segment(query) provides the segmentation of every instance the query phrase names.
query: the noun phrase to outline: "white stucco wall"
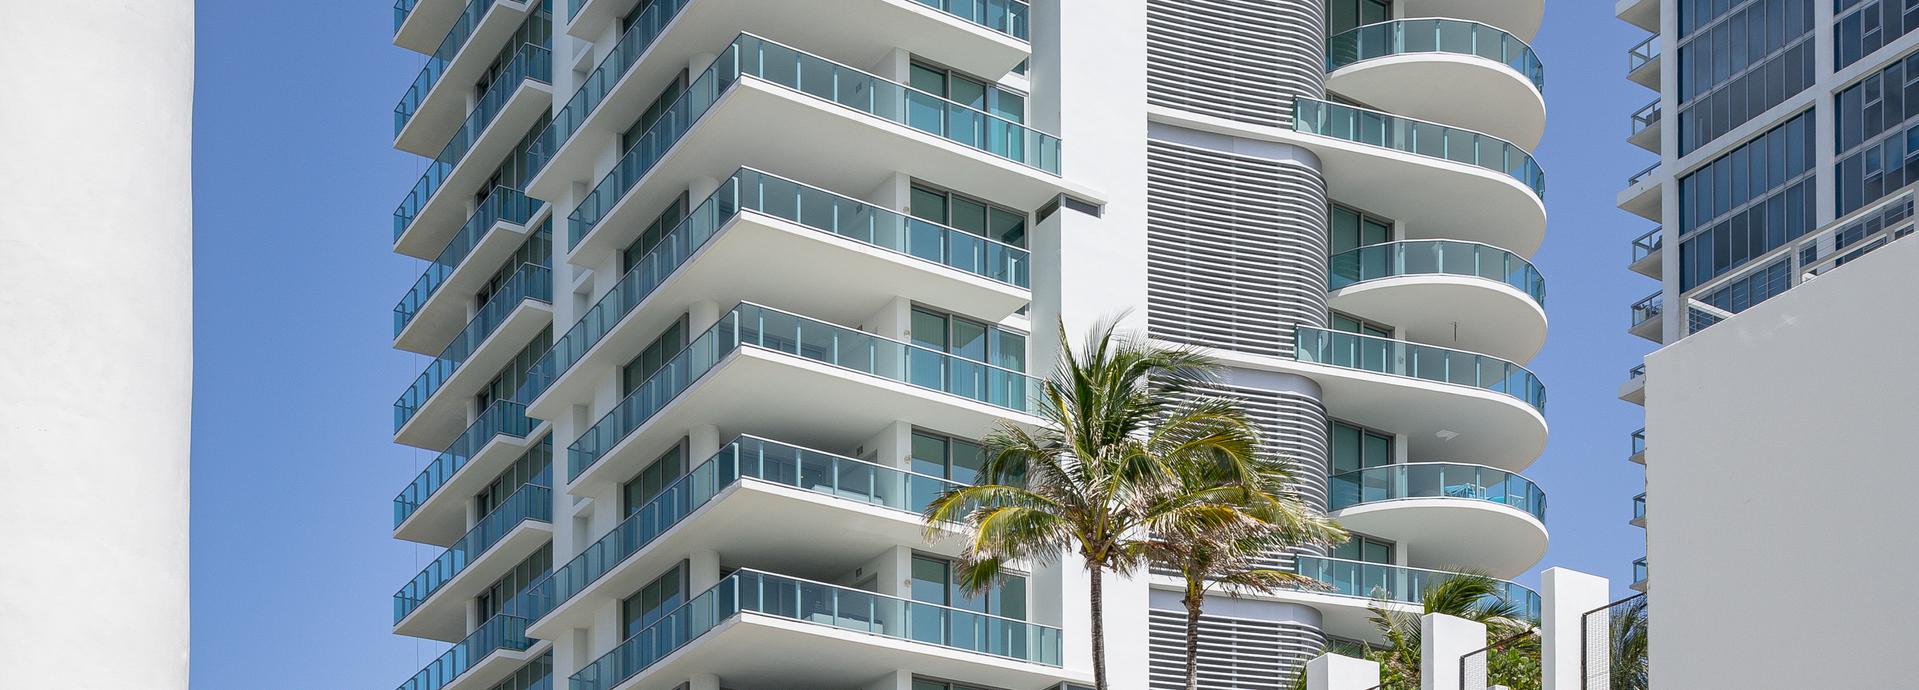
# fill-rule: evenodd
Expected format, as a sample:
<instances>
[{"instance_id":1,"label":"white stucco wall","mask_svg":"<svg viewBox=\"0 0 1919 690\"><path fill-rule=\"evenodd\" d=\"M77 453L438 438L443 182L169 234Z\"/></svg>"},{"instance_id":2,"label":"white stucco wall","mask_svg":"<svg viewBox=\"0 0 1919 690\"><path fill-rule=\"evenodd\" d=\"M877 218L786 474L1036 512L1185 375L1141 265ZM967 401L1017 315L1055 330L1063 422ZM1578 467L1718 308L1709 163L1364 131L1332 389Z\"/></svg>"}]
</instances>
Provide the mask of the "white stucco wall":
<instances>
[{"instance_id":1,"label":"white stucco wall","mask_svg":"<svg viewBox=\"0 0 1919 690\"><path fill-rule=\"evenodd\" d=\"M0 555L0 687L183 690L188 682L188 595L189 416L191 387L191 207L190 162L194 35L192 0L0 1L5 37L0 46L0 226L0 408Z\"/></svg>"},{"instance_id":2,"label":"white stucco wall","mask_svg":"<svg viewBox=\"0 0 1919 690\"><path fill-rule=\"evenodd\" d=\"M1911 363L1919 330L1919 241L1908 237L1647 357L1647 424L1648 558L1651 588L1652 677L1656 688L1888 688L1913 686L1903 661L1919 640L1911 621L1910 575L1919 569L1913 526L1919 524L1919 459L1910 440L1919 415L1919 367Z\"/></svg>"}]
</instances>

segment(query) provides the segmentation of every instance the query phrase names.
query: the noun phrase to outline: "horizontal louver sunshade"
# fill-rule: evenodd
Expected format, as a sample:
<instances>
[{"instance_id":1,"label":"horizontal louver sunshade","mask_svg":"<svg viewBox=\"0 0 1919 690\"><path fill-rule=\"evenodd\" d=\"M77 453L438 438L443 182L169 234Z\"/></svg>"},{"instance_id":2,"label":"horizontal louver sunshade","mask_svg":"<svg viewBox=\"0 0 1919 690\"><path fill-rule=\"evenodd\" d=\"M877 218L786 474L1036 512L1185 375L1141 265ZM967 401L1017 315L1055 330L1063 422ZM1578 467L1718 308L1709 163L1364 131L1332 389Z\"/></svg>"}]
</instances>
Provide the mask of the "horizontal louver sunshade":
<instances>
[{"instance_id":1,"label":"horizontal louver sunshade","mask_svg":"<svg viewBox=\"0 0 1919 690\"><path fill-rule=\"evenodd\" d=\"M1148 100L1151 104L1258 125L1288 126L1291 96L1323 97L1324 89L1322 2L1254 0L1147 0Z\"/></svg>"}]
</instances>

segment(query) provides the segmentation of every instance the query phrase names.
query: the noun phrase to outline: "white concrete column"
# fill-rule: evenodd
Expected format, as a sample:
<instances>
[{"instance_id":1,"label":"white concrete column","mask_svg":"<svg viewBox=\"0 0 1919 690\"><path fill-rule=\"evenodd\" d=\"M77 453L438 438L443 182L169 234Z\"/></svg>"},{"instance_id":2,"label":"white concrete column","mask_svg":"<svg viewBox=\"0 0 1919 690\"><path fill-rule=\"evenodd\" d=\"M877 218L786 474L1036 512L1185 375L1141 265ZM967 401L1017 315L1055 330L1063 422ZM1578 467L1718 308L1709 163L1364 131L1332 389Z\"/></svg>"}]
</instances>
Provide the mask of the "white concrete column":
<instances>
[{"instance_id":1,"label":"white concrete column","mask_svg":"<svg viewBox=\"0 0 1919 690\"><path fill-rule=\"evenodd\" d=\"M720 690L721 688L719 677L713 674L694 674L689 678L688 685L688 690Z\"/></svg>"},{"instance_id":2,"label":"white concrete column","mask_svg":"<svg viewBox=\"0 0 1919 690\"><path fill-rule=\"evenodd\" d=\"M711 425L697 425L690 428L687 433L687 463L689 467L696 466L718 452L720 444L718 427Z\"/></svg>"},{"instance_id":3,"label":"white concrete column","mask_svg":"<svg viewBox=\"0 0 1919 690\"><path fill-rule=\"evenodd\" d=\"M1444 614L1427 614L1421 617L1421 690L1462 690L1460 662L1462 657L1487 645L1486 626L1482 623Z\"/></svg>"},{"instance_id":4,"label":"white concrete column","mask_svg":"<svg viewBox=\"0 0 1919 690\"><path fill-rule=\"evenodd\" d=\"M1610 601L1610 583L1606 578L1558 567L1544 570L1541 577L1542 611L1542 666L1545 690L1581 690L1581 662L1584 651L1582 632L1582 619L1585 613L1606 606ZM1592 660L1605 666L1608 659Z\"/></svg>"},{"instance_id":5,"label":"white concrete column","mask_svg":"<svg viewBox=\"0 0 1919 690\"><path fill-rule=\"evenodd\" d=\"M895 48L875 61L868 69L874 74L901 83L907 83L910 75L911 54L906 50Z\"/></svg>"},{"instance_id":6,"label":"white concrete column","mask_svg":"<svg viewBox=\"0 0 1919 690\"><path fill-rule=\"evenodd\" d=\"M911 314L911 301L902 297L896 297L873 314L864 325L867 331L888 338L910 342Z\"/></svg>"},{"instance_id":7,"label":"white concrete column","mask_svg":"<svg viewBox=\"0 0 1919 690\"><path fill-rule=\"evenodd\" d=\"M720 560L716 550L700 549L690 552L688 559L688 575L689 595L695 596L717 584L720 578Z\"/></svg>"},{"instance_id":8,"label":"white concrete column","mask_svg":"<svg viewBox=\"0 0 1919 690\"><path fill-rule=\"evenodd\" d=\"M688 78L689 82L698 79L702 73L716 60L717 56L711 53L702 53L691 57L688 62Z\"/></svg>"},{"instance_id":9,"label":"white concrete column","mask_svg":"<svg viewBox=\"0 0 1919 690\"><path fill-rule=\"evenodd\" d=\"M716 178L702 176L691 180L688 184L687 202L689 206L696 207L715 192L718 188L720 183Z\"/></svg>"},{"instance_id":10,"label":"white concrete column","mask_svg":"<svg viewBox=\"0 0 1919 690\"><path fill-rule=\"evenodd\" d=\"M717 322L720 317L718 303L711 301L698 301L690 305L688 311L688 337L696 338Z\"/></svg>"},{"instance_id":11,"label":"white concrete column","mask_svg":"<svg viewBox=\"0 0 1919 690\"><path fill-rule=\"evenodd\" d=\"M1377 662L1330 653L1326 653L1309 661L1306 667L1307 690L1370 690L1380 684L1380 670Z\"/></svg>"},{"instance_id":12,"label":"white concrete column","mask_svg":"<svg viewBox=\"0 0 1919 690\"><path fill-rule=\"evenodd\" d=\"M91 2L5 2L5 45L0 47L0 143L0 272L9 291L0 310L0 432L7 440L0 523L0 661L8 687L185 689L189 664L189 533L193 307L192 110L195 27L192 0L102 0Z\"/></svg>"},{"instance_id":13,"label":"white concrete column","mask_svg":"<svg viewBox=\"0 0 1919 690\"><path fill-rule=\"evenodd\" d=\"M905 546L897 546L877 562L877 590L879 594L911 599L911 569L912 549Z\"/></svg>"},{"instance_id":14,"label":"white concrete column","mask_svg":"<svg viewBox=\"0 0 1919 690\"><path fill-rule=\"evenodd\" d=\"M875 205L905 213L910 215L911 177L900 173L895 173L868 193L866 200Z\"/></svg>"}]
</instances>

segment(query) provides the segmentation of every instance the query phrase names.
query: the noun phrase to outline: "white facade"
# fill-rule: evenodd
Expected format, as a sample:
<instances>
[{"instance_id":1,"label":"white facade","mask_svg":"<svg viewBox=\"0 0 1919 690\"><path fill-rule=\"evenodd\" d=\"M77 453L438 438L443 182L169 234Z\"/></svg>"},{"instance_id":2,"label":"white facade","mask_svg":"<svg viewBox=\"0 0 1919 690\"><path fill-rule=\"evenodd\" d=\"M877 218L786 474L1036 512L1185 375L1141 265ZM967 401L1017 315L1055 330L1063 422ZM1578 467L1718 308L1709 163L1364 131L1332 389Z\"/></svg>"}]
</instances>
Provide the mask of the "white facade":
<instances>
[{"instance_id":1,"label":"white facade","mask_svg":"<svg viewBox=\"0 0 1919 690\"><path fill-rule=\"evenodd\" d=\"M1293 3L868 0L828 3L596 0L409 0L396 9L396 44L434 56L396 110L396 146L437 160L395 211L395 251L432 262L396 309L395 347L438 357L395 405L395 442L443 453L395 502L395 537L450 549L395 596L395 632L456 644L401 688L613 688L1048 688L1092 683L1087 580L1076 564L1022 564L1024 578L981 600L957 596L937 579L956 542L923 537L915 503L926 487L967 479L966 450L998 423L1034 425L1025 391L1053 365L1059 321L1074 338L1105 317L1162 340L1210 348L1232 367L1227 387L1253 410L1272 452L1299 462L1301 495L1370 538L1348 561L1316 552L1274 555L1273 564L1328 579L1334 591L1215 600L1206 609L1205 687L1266 687L1287 681L1330 643L1376 637L1365 615L1373 593L1416 602L1422 584L1462 568L1515 578L1545 553L1544 493L1520 475L1545 448L1544 386L1522 366L1545 341L1544 281L1526 260L1544 239L1543 175L1527 153L1544 129L1543 72L1527 47L1544 5L1403 0L1330 43L1324 5ZM1178 685L1172 581L1145 573L1105 584L1108 664L1115 689ZM1514 602L1537 616L1538 595L1512 584ZM1471 86L1443 93L1411 88L1443 79ZM1347 124L1392 121L1392 134Z\"/></svg>"},{"instance_id":2,"label":"white facade","mask_svg":"<svg viewBox=\"0 0 1919 690\"><path fill-rule=\"evenodd\" d=\"M0 610L0 661L9 687L186 689L189 647L188 532L192 330L191 132L194 24L191 0L115 0L85 3L7 2L7 35L0 56L9 67L1 76L0 137L8 154L0 158L0 270L10 293L0 305L0 354L9 364L0 370L0 428L11 441L4 455L6 499L0 502Z\"/></svg>"},{"instance_id":3,"label":"white facade","mask_svg":"<svg viewBox=\"0 0 1919 690\"><path fill-rule=\"evenodd\" d=\"M1648 356L1647 437L1656 442L1659 458L1647 465L1649 561L1654 565L1656 623L1652 629L1651 672L1657 687L1832 688L1899 687L1910 683L1895 660L1919 638L1895 613L1906 594L1896 578L1867 574L1905 572L1916 566L1904 529L1919 517L1904 489L1919 480L1911 461L1910 419L1919 402L1919 373L1884 354L1919 337L1919 310L1887 307L1911 301L1919 260L1919 241L1906 240L1882 249ZM1845 594L1818 598L1820 616L1841 626L1782 623L1781 614L1796 605L1780 587L1788 569L1809 575L1820 589ZM1771 650L1817 650L1814 653L1753 654L1754 645ZM1739 577L1754 572L1778 573L1768 577Z\"/></svg>"}]
</instances>

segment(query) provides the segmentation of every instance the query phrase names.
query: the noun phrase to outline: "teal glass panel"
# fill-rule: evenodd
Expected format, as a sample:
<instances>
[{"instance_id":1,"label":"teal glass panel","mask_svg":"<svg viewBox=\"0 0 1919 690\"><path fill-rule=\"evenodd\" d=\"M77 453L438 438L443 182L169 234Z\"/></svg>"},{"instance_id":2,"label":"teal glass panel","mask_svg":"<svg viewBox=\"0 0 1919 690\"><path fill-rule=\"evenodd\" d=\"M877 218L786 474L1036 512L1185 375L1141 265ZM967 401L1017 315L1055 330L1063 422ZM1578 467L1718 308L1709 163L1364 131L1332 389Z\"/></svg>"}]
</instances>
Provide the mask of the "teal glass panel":
<instances>
[{"instance_id":1,"label":"teal glass panel","mask_svg":"<svg viewBox=\"0 0 1919 690\"><path fill-rule=\"evenodd\" d=\"M498 223L510 223L524 226L545 203L525 196L521 191L502 186L494 188L417 280L411 289L394 308L394 336L398 337L428 300L437 292L444 282Z\"/></svg>"},{"instance_id":2,"label":"teal glass panel","mask_svg":"<svg viewBox=\"0 0 1919 690\"><path fill-rule=\"evenodd\" d=\"M1414 275L1451 275L1476 277L1503 283L1521 291L1543 308L1546 294L1543 276L1530 262L1511 252L1485 244L1446 240L1413 240L1364 246L1332 255L1329 259L1329 290L1336 290L1369 280Z\"/></svg>"},{"instance_id":3,"label":"teal glass panel","mask_svg":"<svg viewBox=\"0 0 1919 690\"><path fill-rule=\"evenodd\" d=\"M1506 505L1528 513L1542 522L1546 519L1546 495L1533 482L1515 473L1484 466L1456 463L1401 463L1335 474L1329 478L1329 509L1334 511L1362 504L1404 499L1443 498L1486 501Z\"/></svg>"},{"instance_id":4,"label":"teal glass panel","mask_svg":"<svg viewBox=\"0 0 1919 690\"><path fill-rule=\"evenodd\" d=\"M524 404L509 400L500 400L493 403L444 451L437 456L415 480L394 499L394 528L398 528L449 480L462 469L475 454L495 437L503 435L524 438L530 433L533 426L532 420L526 416Z\"/></svg>"},{"instance_id":5,"label":"teal glass panel","mask_svg":"<svg viewBox=\"0 0 1919 690\"><path fill-rule=\"evenodd\" d=\"M461 126L429 164L426 171L395 210L393 235L396 241L405 233L426 203L438 193L446 180L516 92L523 81L551 82L551 52L545 47L532 44L522 44L516 57L487 89Z\"/></svg>"},{"instance_id":6,"label":"teal glass panel","mask_svg":"<svg viewBox=\"0 0 1919 690\"><path fill-rule=\"evenodd\" d=\"M394 404L394 431L400 430L439 389L518 307L522 301L530 300L550 304L552 285L550 269L536 264L522 264L518 271L492 295L465 327L426 368Z\"/></svg>"},{"instance_id":7,"label":"teal glass panel","mask_svg":"<svg viewBox=\"0 0 1919 690\"><path fill-rule=\"evenodd\" d=\"M552 497L550 488L527 483L493 511L483 518L458 541L439 556L394 595L393 621L397 625L450 581L523 521L551 522Z\"/></svg>"},{"instance_id":8,"label":"teal glass panel","mask_svg":"<svg viewBox=\"0 0 1919 690\"><path fill-rule=\"evenodd\" d=\"M1545 388L1536 375L1520 365L1490 356L1374 336L1300 326L1295 328L1295 358L1301 361L1473 387L1514 396L1544 414L1546 399Z\"/></svg>"},{"instance_id":9,"label":"teal glass panel","mask_svg":"<svg viewBox=\"0 0 1919 690\"><path fill-rule=\"evenodd\" d=\"M1371 599L1382 597L1392 601L1416 604L1422 603L1427 589L1459 575L1453 573L1335 558L1301 555L1295 557L1295 571L1329 586L1333 594ZM1538 621L1542 612L1542 599L1533 590L1509 581L1500 580L1498 598L1510 603L1528 620Z\"/></svg>"},{"instance_id":10,"label":"teal glass panel","mask_svg":"<svg viewBox=\"0 0 1919 690\"><path fill-rule=\"evenodd\" d=\"M1294 102L1294 130L1303 133L1324 136L1436 158L1440 158L1501 172L1523 183L1543 199L1545 192L1545 174L1530 154L1519 147L1490 135L1421 121L1357 107L1297 96Z\"/></svg>"}]
</instances>

